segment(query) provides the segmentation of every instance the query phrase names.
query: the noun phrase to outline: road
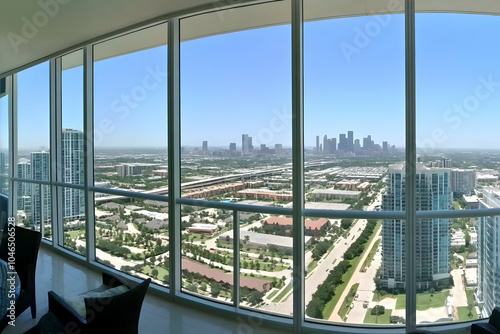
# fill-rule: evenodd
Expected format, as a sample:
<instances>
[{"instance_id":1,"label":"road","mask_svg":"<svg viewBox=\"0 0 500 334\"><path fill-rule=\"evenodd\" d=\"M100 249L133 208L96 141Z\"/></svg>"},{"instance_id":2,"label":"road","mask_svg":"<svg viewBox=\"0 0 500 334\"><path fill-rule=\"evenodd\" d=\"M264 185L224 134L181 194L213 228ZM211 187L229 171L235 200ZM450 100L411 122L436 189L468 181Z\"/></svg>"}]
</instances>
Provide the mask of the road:
<instances>
[{"instance_id":1,"label":"road","mask_svg":"<svg viewBox=\"0 0 500 334\"><path fill-rule=\"evenodd\" d=\"M361 258L351 278L343 292L329 319L330 321L341 322L342 320L338 314L343 301L350 291L351 287L355 284L359 282L358 291L359 298L354 302L354 306L349 315L349 323L363 323L366 311L363 307L363 303L366 301L371 301L373 297L373 291L375 288L375 284L373 279L380 264L381 260L380 252L376 253L379 255L377 259L373 261L367 271L363 273L360 271L365 261L374 245L380 238L382 228L379 228L370 244L365 248L365 252Z\"/></svg>"}]
</instances>

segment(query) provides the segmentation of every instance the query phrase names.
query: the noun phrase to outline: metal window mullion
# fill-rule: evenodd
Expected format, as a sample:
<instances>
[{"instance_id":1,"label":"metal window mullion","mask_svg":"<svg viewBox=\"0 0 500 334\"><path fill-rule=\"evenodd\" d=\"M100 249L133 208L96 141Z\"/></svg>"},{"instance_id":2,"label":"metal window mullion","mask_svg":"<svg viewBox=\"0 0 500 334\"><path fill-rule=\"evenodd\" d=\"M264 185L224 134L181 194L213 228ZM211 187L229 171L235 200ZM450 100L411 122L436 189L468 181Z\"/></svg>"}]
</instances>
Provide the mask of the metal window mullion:
<instances>
[{"instance_id":1,"label":"metal window mullion","mask_svg":"<svg viewBox=\"0 0 500 334\"><path fill-rule=\"evenodd\" d=\"M415 4L414 0L405 0L405 68L406 74L405 78L406 94L406 139L405 156L406 166L406 196L405 249L406 254L405 269L406 276L405 280L406 294L406 332L413 332L416 328L416 271L415 267L416 251L416 192L416 94L415 83L416 79L415 75Z\"/></svg>"},{"instance_id":2,"label":"metal window mullion","mask_svg":"<svg viewBox=\"0 0 500 334\"><path fill-rule=\"evenodd\" d=\"M168 164L169 218L169 247L170 259L169 263L170 289L172 300L181 292L181 262L182 258L181 253L181 205L176 202L176 199L181 197L180 144L180 23L178 18L174 18L168 21L168 109Z\"/></svg>"},{"instance_id":3,"label":"metal window mullion","mask_svg":"<svg viewBox=\"0 0 500 334\"><path fill-rule=\"evenodd\" d=\"M239 212L235 210L233 212L233 302L236 309L240 308L239 307L240 293L240 227Z\"/></svg>"},{"instance_id":4,"label":"metal window mullion","mask_svg":"<svg viewBox=\"0 0 500 334\"><path fill-rule=\"evenodd\" d=\"M303 129L304 115L303 92L303 0L292 0L292 21L291 25L292 31L292 101L292 143L293 189L293 324L294 332L298 333L302 331L305 318L305 287L304 270L305 266L304 253L304 219L302 213L304 206L304 176L303 172L304 160L304 137Z\"/></svg>"},{"instance_id":5,"label":"metal window mullion","mask_svg":"<svg viewBox=\"0 0 500 334\"><path fill-rule=\"evenodd\" d=\"M93 144L93 118L94 114L93 101L93 45L87 45L84 49L83 69L84 93L84 144L84 176L85 198L86 233L86 261L91 262L96 260L95 237L94 202L94 194L89 188L94 185L93 165L94 165L93 159L94 155Z\"/></svg>"},{"instance_id":6,"label":"metal window mullion","mask_svg":"<svg viewBox=\"0 0 500 334\"><path fill-rule=\"evenodd\" d=\"M15 217L17 221L17 183L11 179L16 176L17 166L17 132L18 127L17 106L17 74L13 74L10 78L6 77L6 88L8 95L8 119L10 132L9 135L9 146L10 150L9 163L9 198L11 198L9 205L8 213L9 217Z\"/></svg>"},{"instance_id":7,"label":"metal window mullion","mask_svg":"<svg viewBox=\"0 0 500 334\"><path fill-rule=\"evenodd\" d=\"M62 245L63 241L64 226L62 222L62 192L60 188L55 186L53 182L60 180L61 170L57 167L61 160L61 139L62 99L61 76L61 58L57 58L50 60L50 142L50 157L51 161L50 178L51 203L52 211L51 219L52 223L52 241L53 245Z\"/></svg>"}]
</instances>

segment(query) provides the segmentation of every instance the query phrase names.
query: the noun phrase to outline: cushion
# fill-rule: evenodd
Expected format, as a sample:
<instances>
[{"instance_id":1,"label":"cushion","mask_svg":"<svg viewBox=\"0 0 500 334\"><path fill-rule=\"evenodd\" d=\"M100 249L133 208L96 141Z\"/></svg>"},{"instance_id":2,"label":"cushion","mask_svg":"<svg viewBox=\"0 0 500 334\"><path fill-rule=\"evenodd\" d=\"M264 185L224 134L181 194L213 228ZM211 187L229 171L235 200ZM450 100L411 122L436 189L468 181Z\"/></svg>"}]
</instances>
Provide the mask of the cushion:
<instances>
[{"instance_id":1,"label":"cushion","mask_svg":"<svg viewBox=\"0 0 500 334\"><path fill-rule=\"evenodd\" d=\"M86 318L86 311L84 299L87 298L94 298L109 297L123 293L129 290L127 286L123 285L114 288L110 288L106 285L102 285L95 289L82 294L65 299L66 303L71 307L79 314L84 318Z\"/></svg>"}]
</instances>

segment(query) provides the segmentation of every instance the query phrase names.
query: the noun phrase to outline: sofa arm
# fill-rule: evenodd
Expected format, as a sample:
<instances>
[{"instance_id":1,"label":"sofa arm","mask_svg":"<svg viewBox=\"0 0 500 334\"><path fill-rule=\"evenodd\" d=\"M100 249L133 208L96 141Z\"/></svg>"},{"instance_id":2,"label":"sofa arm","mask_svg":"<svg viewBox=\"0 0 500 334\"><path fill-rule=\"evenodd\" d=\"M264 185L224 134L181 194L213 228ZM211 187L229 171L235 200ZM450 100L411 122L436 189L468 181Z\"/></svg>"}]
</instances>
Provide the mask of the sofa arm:
<instances>
[{"instance_id":1,"label":"sofa arm","mask_svg":"<svg viewBox=\"0 0 500 334\"><path fill-rule=\"evenodd\" d=\"M64 299L59 296L53 291L49 291L48 294L49 308L49 312L53 313L65 327L71 326L75 327L76 326L86 325L86 319L76 312L72 307L68 305ZM74 322L74 325L70 324Z\"/></svg>"},{"instance_id":2,"label":"sofa arm","mask_svg":"<svg viewBox=\"0 0 500 334\"><path fill-rule=\"evenodd\" d=\"M471 334L500 334L500 331L498 330L488 323L475 323L471 325Z\"/></svg>"}]
</instances>

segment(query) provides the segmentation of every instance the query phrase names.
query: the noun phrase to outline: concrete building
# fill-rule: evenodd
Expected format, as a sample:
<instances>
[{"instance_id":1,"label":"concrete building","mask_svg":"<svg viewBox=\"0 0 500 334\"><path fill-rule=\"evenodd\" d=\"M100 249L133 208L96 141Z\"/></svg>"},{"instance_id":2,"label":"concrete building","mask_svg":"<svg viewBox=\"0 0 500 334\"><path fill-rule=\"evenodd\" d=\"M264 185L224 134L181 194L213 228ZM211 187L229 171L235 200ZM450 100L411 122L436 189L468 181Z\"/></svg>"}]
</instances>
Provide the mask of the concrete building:
<instances>
[{"instance_id":1,"label":"concrete building","mask_svg":"<svg viewBox=\"0 0 500 334\"><path fill-rule=\"evenodd\" d=\"M450 258L451 228L449 219L419 219L416 223L416 261L415 265L417 284L417 288L424 289L437 284L442 280L448 279L450 275ZM382 228L382 285L391 288L405 288L405 220L392 219L384 220ZM450 169L434 168L427 168L417 162L416 189L416 210L450 210L452 203L452 194L450 186ZM383 196L382 207L383 211L405 211L405 168L404 164L389 165L387 191Z\"/></svg>"},{"instance_id":2,"label":"concrete building","mask_svg":"<svg viewBox=\"0 0 500 334\"><path fill-rule=\"evenodd\" d=\"M500 216L479 217L477 228L478 237L477 246L477 263L478 261L477 277L478 285L476 297L482 313L481 317L488 317L491 313L495 306L500 304L500 253L498 250L500 246ZM480 201L480 208L500 208L500 188L486 187L483 190L483 197Z\"/></svg>"},{"instance_id":3,"label":"concrete building","mask_svg":"<svg viewBox=\"0 0 500 334\"><path fill-rule=\"evenodd\" d=\"M50 221L51 217L51 195L49 187L41 185L33 185L31 190L32 198L31 204L32 206L32 223L36 225ZM30 154L31 174L31 179L39 181L50 181L50 153L43 151L41 152L33 152Z\"/></svg>"},{"instance_id":4,"label":"concrete building","mask_svg":"<svg viewBox=\"0 0 500 334\"><path fill-rule=\"evenodd\" d=\"M318 237L323 234L330 225L329 219L324 218L320 218L316 220L304 219L305 229L305 236L311 236ZM284 234L291 236L292 232L293 222L293 218L281 217L269 217L264 221L263 225L274 225L279 226Z\"/></svg>"},{"instance_id":5,"label":"concrete building","mask_svg":"<svg viewBox=\"0 0 500 334\"><path fill-rule=\"evenodd\" d=\"M258 249L266 249L273 248L287 250L293 250L293 238L291 237L273 235L269 234L259 233L251 231L241 230L240 233L240 241L246 247ZM233 232L229 231L224 233L219 236L219 241L225 243L232 243L233 237ZM305 236L305 246L311 241L311 236Z\"/></svg>"},{"instance_id":6,"label":"concrete building","mask_svg":"<svg viewBox=\"0 0 500 334\"><path fill-rule=\"evenodd\" d=\"M357 199L361 196L361 191L340 190L332 189L316 189L312 191L312 194L313 198L319 198L328 200L333 199Z\"/></svg>"},{"instance_id":7,"label":"concrete building","mask_svg":"<svg viewBox=\"0 0 500 334\"><path fill-rule=\"evenodd\" d=\"M84 139L83 132L70 129L62 129L62 148L63 174L62 178L64 183L80 185L84 184ZM78 219L83 218L85 214L85 200L84 191L68 187L63 187L63 217Z\"/></svg>"},{"instance_id":8,"label":"concrete building","mask_svg":"<svg viewBox=\"0 0 500 334\"><path fill-rule=\"evenodd\" d=\"M455 197L462 195L468 195L472 194L476 186L476 171L471 169L453 169L451 172L451 189L453 192Z\"/></svg>"}]
</instances>

